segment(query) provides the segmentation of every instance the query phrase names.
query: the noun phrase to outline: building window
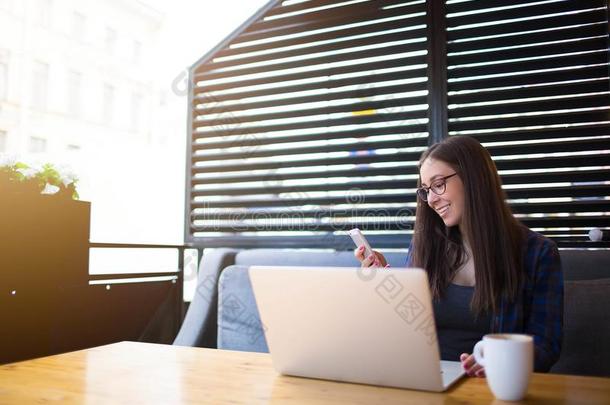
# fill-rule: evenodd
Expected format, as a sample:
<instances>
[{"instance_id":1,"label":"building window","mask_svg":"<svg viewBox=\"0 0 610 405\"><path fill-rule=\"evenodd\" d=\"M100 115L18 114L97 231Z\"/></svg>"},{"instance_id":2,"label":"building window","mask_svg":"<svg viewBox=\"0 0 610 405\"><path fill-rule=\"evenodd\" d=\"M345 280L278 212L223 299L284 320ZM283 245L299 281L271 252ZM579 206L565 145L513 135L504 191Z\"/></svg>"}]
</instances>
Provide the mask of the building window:
<instances>
[{"instance_id":1,"label":"building window","mask_svg":"<svg viewBox=\"0 0 610 405\"><path fill-rule=\"evenodd\" d=\"M37 0L35 3L35 10L34 10L36 18L36 23L40 26L44 28L50 28L51 24L52 8L52 4L53 6L52 0Z\"/></svg>"},{"instance_id":2,"label":"building window","mask_svg":"<svg viewBox=\"0 0 610 405\"><path fill-rule=\"evenodd\" d=\"M81 73L73 71L68 72L67 89L67 101L68 113L74 116L80 116L81 112L82 75Z\"/></svg>"},{"instance_id":3,"label":"building window","mask_svg":"<svg viewBox=\"0 0 610 405\"><path fill-rule=\"evenodd\" d=\"M140 129L143 103L143 96L140 92L136 92L132 94L131 103L130 129L130 130L136 132Z\"/></svg>"},{"instance_id":4,"label":"building window","mask_svg":"<svg viewBox=\"0 0 610 405\"><path fill-rule=\"evenodd\" d=\"M32 79L32 107L40 109L45 109L47 105L47 96L49 72L49 65L43 62L35 61L33 66Z\"/></svg>"},{"instance_id":5,"label":"building window","mask_svg":"<svg viewBox=\"0 0 610 405\"><path fill-rule=\"evenodd\" d=\"M72 34L75 39L82 41L84 40L86 32L86 16L78 12L74 12L72 16Z\"/></svg>"},{"instance_id":6,"label":"building window","mask_svg":"<svg viewBox=\"0 0 610 405\"><path fill-rule=\"evenodd\" d=\"M0 53L0 100L5 100L8 96L8 56L4 55L5 54Z\"/></svg>"},{"instance_id":7,"label":"building window","mask_svg":"<svg viewBox=\"0 0 610 405\"><path fill-rule=\"evenodd\" d=\"M7 139L8 137L6 131L4 131L0 130L0 153L6 152L7 150Z\"/></svg>"},{"instance_id":8,"label":"building window","mask_svg":"<svg viewBox=\"0 0 610 405\"><path fill-rule=\"evenodd\" d=\"M41 138L37 137L30 137L30 140L28 148L28 152L33 153L42 153L46 151L47 149L47 143L46 139Z\"/></svg>"},{"instance_id":9,"label":"building window","mask_svg":"<svg viewBox=\"0 0 610 405\"><path fill-rule=\"evenodd\" d=\"M134 40L133 45L133 53L132 58L133 56L133 61L137 63L140 62L141 58L142 48L142 44L140 41Z\"/></svg>"},{"instance_id":10,"label":"building window","mask_svg":"<svg viewBox=\"0 0 610 405\"><path fill-rule=\"evenodd\" d=\"M105 41L105 47L106 51L110 54L114 54L116 50L117 36L117 32L113 28L107 27L106 26Z\"/></svg>"},{"instance_id":11,"label":"building window","mask_svg":"<svg viewBox=\"0 0 610 405\"><path fill-rule=\"evenodd\" d=\"M111 125L113 121L114 117L115 90L115 88L108 84L104 84L103 89L103 97L102 116L102 120L105 125Z\"/></svg>"}]
</instances>

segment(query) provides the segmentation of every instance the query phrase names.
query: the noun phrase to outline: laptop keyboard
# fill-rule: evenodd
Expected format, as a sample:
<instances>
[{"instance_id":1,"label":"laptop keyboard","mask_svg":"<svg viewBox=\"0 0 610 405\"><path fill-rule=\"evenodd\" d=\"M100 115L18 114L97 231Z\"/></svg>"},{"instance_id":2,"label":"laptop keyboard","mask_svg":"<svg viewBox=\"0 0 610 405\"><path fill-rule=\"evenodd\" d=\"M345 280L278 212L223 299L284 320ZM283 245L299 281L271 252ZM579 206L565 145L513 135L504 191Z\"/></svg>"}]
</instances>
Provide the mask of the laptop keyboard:
<instances>
[{"instance_id":1,"label":"laptop keyboard","mask_svg":"<svg viewBox=\"0 0 610 405\"><path fill-rule=\"evenodd\" d=\"M441 374L444 387L447 388L461 376L464 372L461 366L460 362L449 361L441 360Z\"/></svg>"}]
</instances>

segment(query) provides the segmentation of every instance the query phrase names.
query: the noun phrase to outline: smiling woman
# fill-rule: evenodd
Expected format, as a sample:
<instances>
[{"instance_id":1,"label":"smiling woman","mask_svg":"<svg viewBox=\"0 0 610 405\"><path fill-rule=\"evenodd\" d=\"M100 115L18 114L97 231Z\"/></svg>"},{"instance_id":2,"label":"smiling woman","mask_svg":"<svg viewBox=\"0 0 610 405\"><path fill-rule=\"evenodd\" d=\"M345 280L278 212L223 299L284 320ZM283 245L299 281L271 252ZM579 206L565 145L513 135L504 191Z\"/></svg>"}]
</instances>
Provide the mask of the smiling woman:
<instances>
[{"instance_id":1,"label":"smiling woman","mask_svg":"<svg viewBox=\"0 0 610 405\"><path fill-rule=\"evenodd\" d=\"M426 269L434 299L434 310L441 355L444 360L460 360L469 375L484 376L483 368L475 363L470 353L474 344L485 334L494 332L530 334L534 336L536 371L547 371L558 359L561 347L561 336L563 313L563 280L558 250L555 243L522 225L513 215L507 204L501 181L490 155L473 137L454 136L432 146L422 154L419 164L418 202L413 240L409 252L408 265ZM379 252L374 252L377 257L365 258L357 250L356 255L365 267L386 262Z\"/></svg>"},{"instance_id":2,"label":"smiling woman","mask_svg":"<svg viewBox=\"0 0 610 405\"><path fill-rule=\"evenodd\" d=\"M420 158L420 185L442 183L444 177L456 173L444 187L444 192L439 195L433 192L427 195L427 200L419 199L414 237L413 262L433 272L430 278L434 295L439 297L456 272L469 262L475 266L471 271L476 276L475 268L488 269L479 275L481 285L474 294L472 305L477 312L497 309L499 295L514 297L523 278L522 273L518 271L522 242L525 236L522 227L513 216L506 202L500 179L489 154L473 137L452 137L429 148ZM437 254L440 250L445 254Z\"/></svg>"}]
</instances>

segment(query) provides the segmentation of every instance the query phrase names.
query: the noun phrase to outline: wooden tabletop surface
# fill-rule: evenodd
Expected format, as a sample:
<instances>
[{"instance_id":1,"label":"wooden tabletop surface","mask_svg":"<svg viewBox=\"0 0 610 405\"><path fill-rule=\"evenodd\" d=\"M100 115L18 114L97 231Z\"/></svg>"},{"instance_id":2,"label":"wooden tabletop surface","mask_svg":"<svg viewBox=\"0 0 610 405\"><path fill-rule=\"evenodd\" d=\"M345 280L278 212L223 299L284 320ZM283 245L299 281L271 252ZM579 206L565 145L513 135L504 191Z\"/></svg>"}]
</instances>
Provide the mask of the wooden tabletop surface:
<instances>
[{"instance_id":1,"label":"wooden tabletop surface","mask_svg":"<svg viewBox=\"0 0 610 405\"><path fill-rule=\"evenodd\" d=\"M501 404L505 402L495 400L483 378L464 378L445 393L433 393L283 376L278 375L273 369L270 356L265 354L227 351L130 342L121 343L0 366L0 404L51 403L76 403L99 404L105 403L154 404L202 403L217 404L384 404ZM610 404L610 378L597 378L577 376L534 374L526 397L522 403L541 404Z\"/></svg>"}]
</instances>

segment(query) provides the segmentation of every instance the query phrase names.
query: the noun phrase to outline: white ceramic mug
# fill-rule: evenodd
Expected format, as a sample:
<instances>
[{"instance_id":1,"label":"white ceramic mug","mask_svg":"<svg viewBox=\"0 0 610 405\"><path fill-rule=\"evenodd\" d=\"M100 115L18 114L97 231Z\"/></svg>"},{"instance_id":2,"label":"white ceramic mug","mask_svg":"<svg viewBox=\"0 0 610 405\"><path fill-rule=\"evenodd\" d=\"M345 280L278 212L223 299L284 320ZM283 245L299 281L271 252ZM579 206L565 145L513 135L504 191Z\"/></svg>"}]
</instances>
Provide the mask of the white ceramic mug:
<instances>
[{"instance_id":1,"label":"white ceramic mug","mask_svg":"<svg viewBox=\"0 0 610 405\"><path fill-rule=\"evenodd\" d=\"M530 335L512 334L488 334L474 346L473 353L477 363L484 367L488 384L495 397L501 400L512 401L520 400L525 396L533 369L533 339Z\"/></svg>"}]
</instances>

